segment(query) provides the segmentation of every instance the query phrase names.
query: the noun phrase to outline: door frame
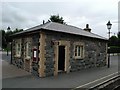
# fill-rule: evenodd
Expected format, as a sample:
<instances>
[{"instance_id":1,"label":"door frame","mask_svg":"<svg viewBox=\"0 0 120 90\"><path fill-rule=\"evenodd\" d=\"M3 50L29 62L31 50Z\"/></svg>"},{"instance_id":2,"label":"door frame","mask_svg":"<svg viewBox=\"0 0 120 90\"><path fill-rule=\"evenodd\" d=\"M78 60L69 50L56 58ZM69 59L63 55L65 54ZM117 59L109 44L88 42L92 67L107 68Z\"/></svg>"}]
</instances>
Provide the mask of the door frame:
<instances>
[{"instance_id":1,"label":"door frame","mask_svg":"<svg viewBox=\"0 0 120 90\"><path fill-rule=\"evenodd\" d=\"M62 41L55 41L54 44L54 76L58 75L58 57L59 53L58 49L59 51L59 46L65 46L65 66L64 71L68 73L69 73L70 69L69 66L70 68L70 60L69 62L70 58L70 49L69 51L70 47L70 41L60 40Z\"/></svg>"}]
</instances>

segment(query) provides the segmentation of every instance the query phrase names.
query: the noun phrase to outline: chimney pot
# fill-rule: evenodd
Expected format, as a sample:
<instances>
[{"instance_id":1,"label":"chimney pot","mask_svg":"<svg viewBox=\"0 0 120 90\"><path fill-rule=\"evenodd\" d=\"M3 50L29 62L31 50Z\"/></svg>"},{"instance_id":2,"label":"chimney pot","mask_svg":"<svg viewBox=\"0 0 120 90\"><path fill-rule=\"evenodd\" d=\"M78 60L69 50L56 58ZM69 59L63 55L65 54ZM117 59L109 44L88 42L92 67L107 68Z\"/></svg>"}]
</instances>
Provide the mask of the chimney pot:
<instances>
[{"instance_id":1,"label":"chimney pot","mask_svg":"<svg viewBox=\"0 0 120 90\"><path fill-rule=\"evenodd\" d=\"M86 24L86 28L83 29L86 31L91 32L91 29L89 28L89 24Z\"/></svg>"},{"instance_id":2,"label":"chimney pot","mask_svg":"<svg viewBox=\"0 0 120 90\"><path fill-rule=\"evenodd\" d=\"M43 24L45 24L45 21L43 19Z\"/></svg>"},{"instance_id":3,"label":"chimney pot","mask_svg":"<svg viewBox=\"0 0 120 90\"><path fill-rule=\"evenodd\" d=\"M86 28L89 28L89 24L86 24Z\"/></svg>"}]
</instances>

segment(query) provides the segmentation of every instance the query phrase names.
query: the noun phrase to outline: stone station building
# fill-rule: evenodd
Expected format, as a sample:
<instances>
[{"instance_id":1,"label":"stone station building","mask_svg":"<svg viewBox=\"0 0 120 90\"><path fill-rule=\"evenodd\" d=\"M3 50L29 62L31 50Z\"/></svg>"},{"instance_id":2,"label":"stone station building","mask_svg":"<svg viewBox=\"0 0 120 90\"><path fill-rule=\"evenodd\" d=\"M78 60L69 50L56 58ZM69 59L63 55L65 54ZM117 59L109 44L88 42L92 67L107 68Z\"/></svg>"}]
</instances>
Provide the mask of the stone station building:
<instances>
[{"instance_id":1,"label":"stone station building","mask_svg":"<svg viewBox=\"0 0 120 90\"><path fill-rule=\"evenodd\" d=\"M12 35L12 55L11 53L12 59L11 57L12 64L16 65L18 67L30 72L35 75L40 77L44 77L53 75L55 76L59 74L61 72L70 73L68 72L78 71L84 69L97 67L101 67L106 65L107 63L107 39L98 35L92 33L91 30L87 24L85 29L83 29L68 25L56 23L54 22L47 22L47 23L27 29L27 30Z\"/></svg>"}]
</instances>

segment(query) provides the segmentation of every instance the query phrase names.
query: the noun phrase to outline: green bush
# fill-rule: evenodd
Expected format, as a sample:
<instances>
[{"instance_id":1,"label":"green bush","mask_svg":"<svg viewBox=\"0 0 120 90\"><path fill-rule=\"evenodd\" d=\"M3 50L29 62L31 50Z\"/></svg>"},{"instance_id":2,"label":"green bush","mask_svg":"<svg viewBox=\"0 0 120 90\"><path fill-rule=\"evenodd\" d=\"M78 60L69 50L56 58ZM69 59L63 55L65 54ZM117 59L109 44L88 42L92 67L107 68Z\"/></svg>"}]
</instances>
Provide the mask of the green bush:
<instances>
[{"instance_id":1,"label":"green bush","mask_svg":"<svg viewBox=\"0 0 120 90\"><path fill-rule=\"evenodd\" d=\"M110 49L108 49L108 53L120 53L120 47L116 46L110 46Z\"/></svg>"}]
</instances>

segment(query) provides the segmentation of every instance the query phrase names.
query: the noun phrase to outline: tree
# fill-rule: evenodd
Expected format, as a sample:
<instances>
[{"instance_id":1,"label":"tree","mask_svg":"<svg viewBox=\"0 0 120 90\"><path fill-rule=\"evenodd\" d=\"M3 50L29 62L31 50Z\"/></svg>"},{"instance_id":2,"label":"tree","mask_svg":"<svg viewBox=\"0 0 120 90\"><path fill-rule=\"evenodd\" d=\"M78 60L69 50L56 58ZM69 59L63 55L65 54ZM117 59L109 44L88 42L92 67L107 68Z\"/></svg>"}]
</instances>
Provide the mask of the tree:
<instances>
[{"instance_id":1,"label":"tree","mask_svg":"<svg viewBox=\"0 0 120 90\"><path fill-rule=\"evenodd\" d=\"M118 38L115 36L111 36L109 40L109 42L108 46L117 46L118 42Z\"/></svg>"},{"instance_id":2,"label":"tree","mask_svg":"<svg viewBox=\"0 0 120 90\"><path fill-rule=\"evenodd\" d=\"M5 31L4 30L0 30L0 31L2 34L2 48L6 48L7 44L5 36Z\"/></svg>"},{"instance_id":3,"label":"tree","mask_svg":"<svg viewBox=\"0 0 120 90\"><path fill-rule=\"evenodd\" d=\"M117 35L120 40L120 30Z\"/></svg>"},{"instance_id":4,"label":"tree","mask_svg":"<svg viewBox=\"0 0 120 90\"><path fill-rule=\"evenodd\" d=\"M23 29L20 29L16 28L13 32L14 35L15 33L23 31Z\"/></svg>"},{"instance_id":5,"label":"tree","mask_svg":"<svg viewBox=\"0 0 120 90\"><path fill-rule=\"evenodd\" d=\"M118 37L118 45L120 48L120 30L117 35Z\"/></svg>"},{"instance_id":6,"label":"tree","mask_svg":"<svg viewBox=\"0 0 120 90\"><path fill-rule=\"evenodd\" d=\"M120 53L120 44L119 40L120 40L117 36L111 36L109 40L108 46L111 48L107 51L110 53Z\"/></svg>"},{"instance_id":7,"label":"tree","mask_svg":"<svg viewBox=\"0 0 120 90\"><path fill-rule=\"evenodd\" d=\"M23 31L23 29L17 29L16 27L16 29L12 31L10 27L9 28L8 26L7 31L6 33L5 30L0 30L0 33L2 33L2 48L6 50L7 48L8 50L7 46L10 41L11 43L11 39L10 36L15 33ZM10 48L9 47L9 49L10 49Z\"/></svg>"},{"instance_id":8,"label":"tree","mask_svg":"<svg viewBox=\"0 0 120 90\"><path fill-rule=\"evenodd\" d=\"M19 29L17 28L13 31L9 29L6 33L6 41L9 42L11 41L10 35L11 37L11 35L16 33L19 32L23 31L23 29Z\"/></svg>"},{"instance_id":9,"label":"tree","mask_svg":"<svg viewBox=\"0 0 120 90\"><path fill-rule=\"evenodd\" d=\"M9 35L13 34L12 33L11 28L8 26L6 34L6 41L9 42Z\"/></svg>"},{"instance_id":10,"label":"tree","mask_svg":"<svg viewBox=\"0 0 120 90\"><path fill-rule=\"evenodd\" d=\"M50 17L50 21L59 23L64 24L66 24L63 19L63 17L61 17L58 15L51 15ZM48 21L49 21L49 20L48 19Z\"/></svg>"}]
</instances>

